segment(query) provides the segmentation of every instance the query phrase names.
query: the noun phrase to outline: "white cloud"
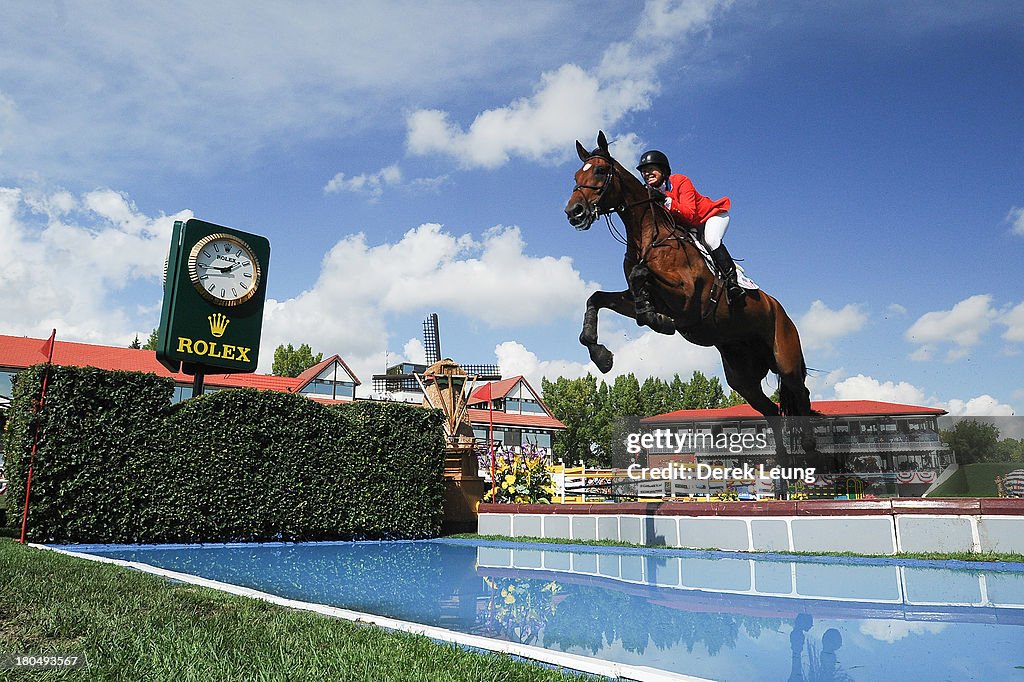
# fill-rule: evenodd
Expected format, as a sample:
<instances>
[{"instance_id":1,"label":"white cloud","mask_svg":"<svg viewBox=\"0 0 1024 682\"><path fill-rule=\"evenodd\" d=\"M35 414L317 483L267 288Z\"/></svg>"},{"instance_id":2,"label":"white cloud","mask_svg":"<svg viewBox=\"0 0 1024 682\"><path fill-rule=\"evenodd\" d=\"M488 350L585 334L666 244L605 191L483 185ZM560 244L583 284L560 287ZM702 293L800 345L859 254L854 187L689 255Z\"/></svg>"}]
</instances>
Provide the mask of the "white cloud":
<instances>
[{"instance_id":1,"label":"white cloud","mask_svg":"<svg viewBox=\"0 0 1024 682\"><path fill-rule=\"evenodd\" d=\"M880 381L869 376L859 374L834 384L835 399L846 400L872 400L938 408L946 410L952 416L976 415L980 416L997 415L1012 415L1016 412L1012 406L1001 403L990 395L985 394L964 400L955 398L944 401L934 396L927 397L923 390L907 382Z\"/></svg>"},{"instance_id":2,"label":"white cloud","mask_svg":"<svg viewBox=\"0 0 1024 682\"><path fill-rule=\"evenodd\" d=\"M1024 303L1020 303L999 317L999 322L1007 327L1007 331L1001 336L1006 340L1012 342L1024 342Z\"/></svg>"},{"instance_id":3,"label":"white cloud","mask_svg":"<svg viewBox=\"0 0 1024 682\"><path fill-rule=\"evenodd\" d=\"M1024 208L1016 207L1017 206L1011 208L1005 220L1011 227L1011 233L1020 236L1024 236Z\"/></svg>"},{"instance_id":4,"label":"white cloud","mask_svg":"<svg viewBox=\"0 0 1024 682\"><path fill-rule=\"evenodd\" d=\"M411 363L422 364L426 362L426 353L424 345L419 339L411 338L406 343L403 348L404 359Z\"/></svg>"},{"instance_id":5,"label":"white cloud","mask_svg":"<svg viewBox=\"0 0 1024 682\"><path fill-rule=\"evenodd\" d=\"M325 194L347 191L359 194L366 194L373 198L382 196L386 188L394 187L402 182L402 172L397 164L392 164L374 173L364 173L356 176L348 177L343 173L339 172L322 188Z\"/></svg>"},{"instance_id":6,"label":"white cloud","mask_svg":"<svg viewBox=\"0 0 1024 682\"><path fill-rule=\"evenodd\" d=\"M599 375L599 371L591 364L565 360L540 360L537 355L517 341L506 341L496 346L494 350L498 365L505 378L522 374L537 391L541 391L541 378L546 377L553 380L558 377L577 378L590 374Z\"/></svg>"},{"instance_id":7,"label":"white cloud","mask_svg":"<svg viewBox=\"0 0 1024 682\"><path fill-rule=\"evenodd\" d=\"M188 169L232 162L266 147L270 138L323 139L326 134L354 135L413 101L446 100L454 90L495 91L495 69L506 70L511 57L515 68L534 73L565 57L585 36L566 35L562 28L576 10L558 3L533 3L527 12L515 4L435 3L322 3L300 12L290 5L264 4L241 11L229 4L184 0L173 3L142 3L129 12L109 3L27 3L5 8L0 70L5 76L0 101L0 158L13 171L60 179L87 168L106 182L117 182L158 164ZM607 17L612 9L598 9L597 15Z\"/></svg>"},{"instance_id":8,"label":"white cloud","mask_svg":"<svg viewBox=\"0 0 1024 682\"><path fill-rule=\"evenodd\" d=\"M497 227L487 230L479 242L470 235L454 236L436 224L425 224L408 231L396 244L369 245L363 233L341 239L324 258L318 279L311 289L288 301L267 300L262 345L271 348L299 337L314 347L344 349L346 360L361 378L380 372L388 343L387 316L425 309L453 311L493 327L541 324L563 316L577 317L589 293L599 285L583 280L569 258L528 256L518 227ZM403 350L409 359L422 355L422 347L408 342ZM514 285L515 306L501 304L509 299Z\"/></svg>"},{"instance_id":9,"label":"white cloud","mask_svg":"<svg viewBox=\"0 0 1024 682\"><path fill-rule=\"evenodd\" d=\"M830 350L834 341L842 337L855 332L863 328L868 318L859 305L849 304L838 310L831 309L820 300L815 300L808 311L800 319L797 326L800 332L801 341L806 348Z\"/></svg>"},{"instance_id":10,"label":"white cloud","mask_svg":"<svg viewBox=\"0 0 1024 682\"><path fill-rule=\"evenodd\" d=\"M964 349L977 344L999 314L991 305L992 296L988 295L975 295L957 303L950 310L929 312L921 316L905 333L905 339L918 344L954 343Z\"/></svg>"},{"instance_id":11,"label":"white cloud","mask_svg":"<svg viewBox=\"0 0 1024 682\"><path fill-rule=\"evenodd\" d=\"M862 373L834 384L835 399L846 400L872 400L917 405L927 405L925 394L922 390L907 382L879 381Z\"/></svg>"},{"instance_id":12,"label":"white cloud","mask_svg":"<svg viewBox=\"0 0 1024 682\"><path fill-rule=\"evenodd\" d=\"M609 334L607 329L602 329L602 341L614 354L614 365L608 374L602 374L589 360L583 361L559 359L543 360L519 342L507 341L494 348L498 364L504 376L524 375L539 392L541 376L551 379L559 377L576 378L591 374L610 384L617 376L633 373L642 380L650 375L669 380L676 373L687 380L695 370L709 376L722 374L720 356L716 350L690 344L678 335L671 337L651 331L642 332L637 338L628 339L619 334ZM588 352L580 345L580 354L586 359Z\"/></svg>"},{"instance_id":13,"label":"white cloud","mask_svg":"<svg viewBox=\"0 0 1024 682\"><path fill-rule=\"evenodd\" d=\"M887 317L902 317L906 315L908 311L906 307L897 303L891 303L886 309Z\"/></svg>"},{"instance_id":14,"label":"white cloud","mask_svg":"<svg viewBox=\"0 0 1024 682\"><path fill-rule=\"evenodd\" d=\"M1013 416L1015 412L1012 406L1000 403L996 398L986 394L966 400L952 399L941 406L953 416Z\"/></svg>"},{"instance_id":15,"label":"white cloud","mask_svg":"<svg viewBox=\"0 0 1024 682\"><path fill-rule=\"evenodd\" d=\"M826 372L814 371L810 371L804 382L811 396L811 400L820 400L825 399L825 391L830 390L834 391L835 385L846 377L846 372L844 368L839 368Z\"/></svg>"},{"instance_id":16,"label":"white cloud","mask_svg":"<svg viewBox=\"0 0 1024 682\"><path fill-rule=\"evenodd\" d=\"M0 329L9 334L48 335L51 328L57 328L59 337L66 340L119 344L128 344L136 334L145 339L152 327L141 329L136 325L138 317L154 317L159 305L159 286L173 222L191 217L190 211L154 218L143 215L126 196L105 188L76 197L64 191L35 196L20 189L0 188L0 299ZM141 286L152 298L139 298L134 291Z\"/></svg>"},{"instance_id":17,"label":"white cloud","mask_svg":"<svg viewBox=\"0 0 1024 682\"><path fill-rule=\"evenodd\" d=\"M571 156L573 138L591 137L599 129L611 129L629 113L648 109L658 90L657 69L674 56L690 34L707 27L713 13L722 3L715 0L681 2L649 1L633 34L627 41L610 44L602 54L600 64L591 70L570 62L542 74L531 95L478 114L466 130L452 119L448 112L436 109L417 109L407 116L407 149L419 155L438 153L453 156L463 167L496 168L514 156L534 160L561 160Z\"/></svg>"},{"instance_id":18,"label":"white cloud","mask_svg":"<svg viewBox=\"0 0 1024 682\"><path fill-rule=\"evenodd\" d=\"M420 155L442 153L452 155L465 167L495 168L504 164L514 155L534 160L560 160L567 156L567 142L583 131L593 132L609 121L598 80L575 65L564 65L556 71L544 74L538 89L531 98L523 98L506 107L489 110L478 115L466 133L453 122L447 113L439 110L418 110L409 115L407 145L411 153Z\"/></svg>"},{"instance_id":19,"label":"white cloud","mask_svg":"<svg viewBox=\"0 0 1024 682\"><path fill-rule=\"evenodd\" d=\"M909 359L920 362L926 362L932 360L936 351L936 347L930 344L925 344L920 347L909 355Z\"/></svg>"}]
</instances>

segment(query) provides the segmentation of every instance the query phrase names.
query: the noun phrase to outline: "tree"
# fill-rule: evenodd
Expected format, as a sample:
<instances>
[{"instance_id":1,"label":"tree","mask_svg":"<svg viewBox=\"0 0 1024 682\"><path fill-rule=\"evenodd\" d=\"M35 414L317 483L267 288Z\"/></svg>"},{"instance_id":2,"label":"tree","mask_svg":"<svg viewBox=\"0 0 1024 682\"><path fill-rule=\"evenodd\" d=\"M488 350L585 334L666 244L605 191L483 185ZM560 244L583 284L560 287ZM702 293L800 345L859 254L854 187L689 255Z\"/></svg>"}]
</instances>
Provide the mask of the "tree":
<instances>
[{"instance_id":1,"label":"tree","mask_svg":"<svg viewBox=\"0 0 1024 682\"><path fill-rule=\"evenodd\" d=\"M1019 439L1007 438L998 442L995 455L995 461L1004 462L1024 462L1024 439Z\"/></svg>"},{"instance_id":2,"label":"tree","mask_svg":"<svg viewBox=\"0 0 1024 682\"><path fill-rule=\"evenodd\" d=\"M136 334L133 341L128 347L131 349L141 349L141 344L138 335Z\"/></svg>"},{"instance_id":3,"label":"tree","mask_svg":"<svg viewBox=\"0 0 1024 682\"><path fill-rule=\"evenodd\" d=\"M718 377L708 378L702 373L695 370L683 393L683 409L713 409L723 406L725 394Z\"/></svg>"},{"instance_id":4,"label":"tree","mask_svg":"<svg viewBox=\"0 0 1024 682\"><path fill-rule=\"evenodd\" d=\"M158 333L158 329L153 329L146 343L142 347L142 349L147 350L157 350L158 341L159 341Z\"/></svg>"},{"instance_id":5,"label":"tree","mask_svg":"<svg viewBox=\"0 0 1024 682\"><path fill-rule=\"evenodd\" d=\"M297 377L305 370L322 361L323 353L314 354L308 344L302 344L296 350L292 344L278 346L275 350L271 373L276 376L291 377Z\"/></svg>"},{"instance_id":6,"label":"tree","mask_svg":"<svg viewBox=\"0 0 1024 682\"><path fill-rule=\"evenodd\" d=\"M746 404L747 400L734 389L730 389L729 395L724 398L722 407L730 407L738 405Z\"/></svg>"},{"instance_id":7,"label":"tree","mask_svg":"<svg viewBox=\"0 0 1024 682\"><path fill-rule=\"evenodd\" d=\"M643 383L640 390L642 407L642 416L653 416L669 412L674 410L671 390L668 383L657 377L648 377Z\"/></svg>"},{"instance_id":8,"label":"tree","mask_svg":"<svg viewBox=\"0 0 1024 682\"><path fill-rule=\"evenodd\" d=\"M996 426L971 419L957 421L953 429L940 432L941 439L952 448L961 464L967 464L994 460L998 458L997 451L997 445L999 438L999 430Z\"/></svg>"},{"instance_id":9,"label":"tree","mask_svg":"<svg viewBox=\"0 0 1024 682\"><path fill-rule=\"evenodd\" d=\"M555 456L571 464L582 460L590 465L595 463L594 448L603 417L600 413L600 402L597 381L593 375L588 374L584 377L576 379L559 378L553 382L542 377L541 384L543 399L554 415L566 426L566 430L556 435L552 445Z\"/></svg>"}]
</instances>

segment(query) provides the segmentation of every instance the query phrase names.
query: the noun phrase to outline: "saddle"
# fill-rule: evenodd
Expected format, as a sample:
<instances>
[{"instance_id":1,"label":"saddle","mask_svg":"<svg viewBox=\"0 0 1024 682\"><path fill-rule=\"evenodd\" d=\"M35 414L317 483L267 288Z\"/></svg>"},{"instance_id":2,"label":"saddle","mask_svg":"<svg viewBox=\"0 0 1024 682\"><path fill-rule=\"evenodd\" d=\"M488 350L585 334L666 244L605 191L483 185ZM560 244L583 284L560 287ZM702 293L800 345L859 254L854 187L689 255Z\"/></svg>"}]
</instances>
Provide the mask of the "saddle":
<instances>
[{"instance_id":1,"label":"saddle","mask_svg":"<svg viewBox=\"0 0 1024 682\"><path fill-rule=\"evenodd\" d=\"M718 274L713 260L702 239L701 240L695 230L690 230L690 234L693 239L693 241L710 271L714 275ZM737 276L737 283L743 288L747 290L758 290L759 286L746 274L742 266L734 260Z\"/></svg>"}]
</instances>

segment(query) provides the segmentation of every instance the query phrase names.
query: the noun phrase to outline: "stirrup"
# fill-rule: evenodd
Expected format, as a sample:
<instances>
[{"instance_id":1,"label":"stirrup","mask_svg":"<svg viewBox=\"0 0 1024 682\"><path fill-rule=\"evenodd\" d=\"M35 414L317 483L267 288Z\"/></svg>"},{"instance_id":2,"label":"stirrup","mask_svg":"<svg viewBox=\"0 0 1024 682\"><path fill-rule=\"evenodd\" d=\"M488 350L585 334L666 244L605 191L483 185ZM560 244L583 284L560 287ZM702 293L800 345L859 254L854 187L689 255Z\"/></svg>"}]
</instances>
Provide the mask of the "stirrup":
<instances>
[{"instance_id":1,"label":"stirrup","mask_svg":"<svg viewBox=\"0 0 1024 682\"><path fill-rule=\"evenodd\" d=\"M726 294L727 302L731 305L736 303L746 295L746 290L737 283L735 282L725 282L724 287Z\"/></svg>"}]
</instances>

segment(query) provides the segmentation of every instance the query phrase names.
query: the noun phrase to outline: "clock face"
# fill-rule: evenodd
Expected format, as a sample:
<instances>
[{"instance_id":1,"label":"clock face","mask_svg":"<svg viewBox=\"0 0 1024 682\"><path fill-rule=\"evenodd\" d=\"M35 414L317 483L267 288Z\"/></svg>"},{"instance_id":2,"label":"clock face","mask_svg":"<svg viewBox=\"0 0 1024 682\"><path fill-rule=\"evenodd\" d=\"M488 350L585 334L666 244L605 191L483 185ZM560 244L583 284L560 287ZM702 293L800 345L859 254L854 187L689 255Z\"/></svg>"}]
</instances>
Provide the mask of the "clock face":
<instances>
[{"instance_id":1,"label":"clock face","mask_svg":"<svg viewBox=\"0 0 1024 682\"><path fill-rule=\"evenodd\" d=\"M224 306L235 306L245 302L255 294L260 282L260 267L249 246L241 239L225 233L216 233L203 238L192 248L188 261L188 270L192 283L203 297L216 304Z\"/></svg>"}]
</instances>

